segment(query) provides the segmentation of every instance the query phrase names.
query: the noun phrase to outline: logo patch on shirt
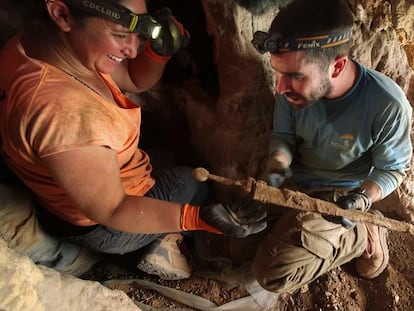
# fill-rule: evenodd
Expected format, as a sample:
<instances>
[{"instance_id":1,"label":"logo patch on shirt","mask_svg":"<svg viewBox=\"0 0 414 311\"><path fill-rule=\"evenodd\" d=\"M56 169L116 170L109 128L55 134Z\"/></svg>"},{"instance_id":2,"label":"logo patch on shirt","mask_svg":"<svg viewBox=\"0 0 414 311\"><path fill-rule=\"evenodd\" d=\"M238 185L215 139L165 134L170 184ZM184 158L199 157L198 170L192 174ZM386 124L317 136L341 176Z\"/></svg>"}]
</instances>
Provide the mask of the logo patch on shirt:
<instances>
[{"instance_id":1,"label":"logo patch on shirt","mask_svg":"<svg viewBox=\"0 0 414 311\"><path fill-rule=\"evenodd\" d=\"M339 150L342 152L346 152L350 150L354 144L355 138L352 134L343 134L340 138L338 142L332 141L331 140L330 145Z\"/></svg>"}]
</instances>

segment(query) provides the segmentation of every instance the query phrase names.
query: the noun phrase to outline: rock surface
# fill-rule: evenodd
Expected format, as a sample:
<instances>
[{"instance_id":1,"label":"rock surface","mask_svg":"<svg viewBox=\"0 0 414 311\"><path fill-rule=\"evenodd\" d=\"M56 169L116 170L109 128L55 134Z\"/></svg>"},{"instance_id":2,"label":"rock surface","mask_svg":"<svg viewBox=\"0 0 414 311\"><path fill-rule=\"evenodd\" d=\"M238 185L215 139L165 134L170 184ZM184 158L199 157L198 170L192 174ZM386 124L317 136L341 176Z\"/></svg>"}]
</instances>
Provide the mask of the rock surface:
<instances>
[{"instance_id":1,"label":"rock surface","mask_svg":"<svg viewBox=\"0 0 414 311\"><path fill-rule=\"evenodd\" d=\"M13 311L27 311L31 310L36 311L71 311L75 310L84 311L124 310L129 311L141 311L128 297L124 292L117 290L110 290L99 283L94 281L88 281L70 276L65 276L52 269L42 266L37 266L26 256L20 254L8 247L5 241L0 238L0 310Z\"/></svg>"}]
</instances>

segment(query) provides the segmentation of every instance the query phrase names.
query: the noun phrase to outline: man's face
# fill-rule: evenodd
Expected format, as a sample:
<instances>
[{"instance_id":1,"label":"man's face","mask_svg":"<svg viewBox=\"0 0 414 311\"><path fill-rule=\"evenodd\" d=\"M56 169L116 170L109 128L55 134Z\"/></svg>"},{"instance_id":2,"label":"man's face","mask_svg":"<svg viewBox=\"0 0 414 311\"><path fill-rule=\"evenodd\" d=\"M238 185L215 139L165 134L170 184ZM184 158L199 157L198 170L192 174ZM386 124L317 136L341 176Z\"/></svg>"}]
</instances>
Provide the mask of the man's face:
<instances>
[{"instance_id":1,"label":"man's face","mask_svg":"<svg viewBox=\"0 0 414 311\"><path fill-rule=\"evenodd\" d=\"M332 88L329 72L322 71L319 63L304 62L304 53L301 51L293 51L275 54L271 54L271 65L275 72L276 83L275 90L279 94L283 95L290 104L293 109L297 110L306 108L316 101L326 96L331 92Z\"/></svg>"}]
</instances>

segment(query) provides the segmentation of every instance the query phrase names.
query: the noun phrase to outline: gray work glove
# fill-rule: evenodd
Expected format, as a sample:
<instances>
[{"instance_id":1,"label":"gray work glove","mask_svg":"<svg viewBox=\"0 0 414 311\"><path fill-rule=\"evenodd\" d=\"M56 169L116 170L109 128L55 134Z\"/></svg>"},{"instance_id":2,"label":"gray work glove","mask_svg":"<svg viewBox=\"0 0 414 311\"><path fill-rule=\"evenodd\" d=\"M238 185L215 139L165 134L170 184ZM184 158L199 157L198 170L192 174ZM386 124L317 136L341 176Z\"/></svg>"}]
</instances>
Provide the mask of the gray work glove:
<instances>
[{"instance_id":1,"label":"gray work glove","mask_svg":"<svg viewBox=\"0 0 414 311\"><path fill-rule=\"evenodd\" d=\"M150 42L152 50L158 55L167 57L171 56L177 52L181 49L187 47L190 37L188 31L184 29L181 23L176 20L169 8L165 7L155 12L154 17L162 26L159 36L155 39L151 39Z\"/></svg>"},{"instance_id":2,"label":"gray work glove","mask_svg":"<svg viewBox=\"0 0 414 311\"><path fill-rule=\"evenodd\" d=\"M221 204L219 203L200 207L199 218L209 225L219 230L223 233L236 237L241 238L245 237L251 234L257 233L263 230L267 227L267 223L265 219L267 214L262 204L250 198L241 202L232 204Z\"/></svg>"},{"instance_id":3,"label":"gray work glove","mask_svg":"<svg viewBox=\"0 0 414 311\"><path fill-rule=\"evenodd\" d=\"M265 168L259 179L266 181L267 184L273 187L279 188L282 185L286 178L290 178L292 176L292 172L288 165L281 157L276 155L277 156L270 156L267 160Z\"/></svg>"},{"instance_id":4,"label":"gray work glove","mask_svg":"<svg viewBox=\"0 0 414 311\"><path fill-rule=\"evenodd\" d=\"M335 203L336 204L343 209L348 210L353 209L365 212L369 210L372 204L372 200L365 190L359 188L355 188L346 195L339 197ZM355 223L346 217L342 216L337 217L333 216L327 216L326 219L332 222L342 224L344 227L349 229L354 227Z\"/></svg>"}]
</instances>

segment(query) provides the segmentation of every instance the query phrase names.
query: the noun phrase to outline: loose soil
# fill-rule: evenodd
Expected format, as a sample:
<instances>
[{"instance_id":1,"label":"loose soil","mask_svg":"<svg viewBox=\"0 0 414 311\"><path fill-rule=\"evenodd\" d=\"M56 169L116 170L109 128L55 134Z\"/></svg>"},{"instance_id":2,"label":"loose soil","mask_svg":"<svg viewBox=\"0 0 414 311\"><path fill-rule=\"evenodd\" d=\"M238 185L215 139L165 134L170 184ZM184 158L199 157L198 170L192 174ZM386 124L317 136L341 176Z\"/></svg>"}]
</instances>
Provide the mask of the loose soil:
<instances>
[{"instance_id":1,"label":"loose soil","mask_svg":"<svg viewBox=\"0 0 414 311\"><path fill-rule=\"evenodd\" d=\"M335 310L371 310L380 311L385 310L406 311L413 310L414 300L414 236L396 231L389 231L388 242L390 253L390 261L386 270L377 278L373 280L365 280L356 276L351 262L324 275L295 293L279 295L278 307L271 310L299 311L320 310L326 311ZM190 240L185 251L194 267L193 276L188 279L177 281L166 281L139 271L133 266L137 256L108 257L96 264L93 269L83 276L84 279L95 280L102 282L115 279L140 279L163 285L202 297L211 301L219 306L249 295L242 282L229 287L229 284L220 279L221 272L228 270L231 265L225 258L226 252L221 242L209 242L212 250L211 260L205 257L201 258L192 254L193 248ZM154 310L163 309L185 308L187 310L195 310L167 298L153 290L144 289L133 283L129 284L119 281L109 287L125 291L129 297L154 308ZM397 216L384 213L388 217ZM249 310L240 307L240 311ZM217 260L221 255L223 260Z\"/></svg>"}]
</instances>

